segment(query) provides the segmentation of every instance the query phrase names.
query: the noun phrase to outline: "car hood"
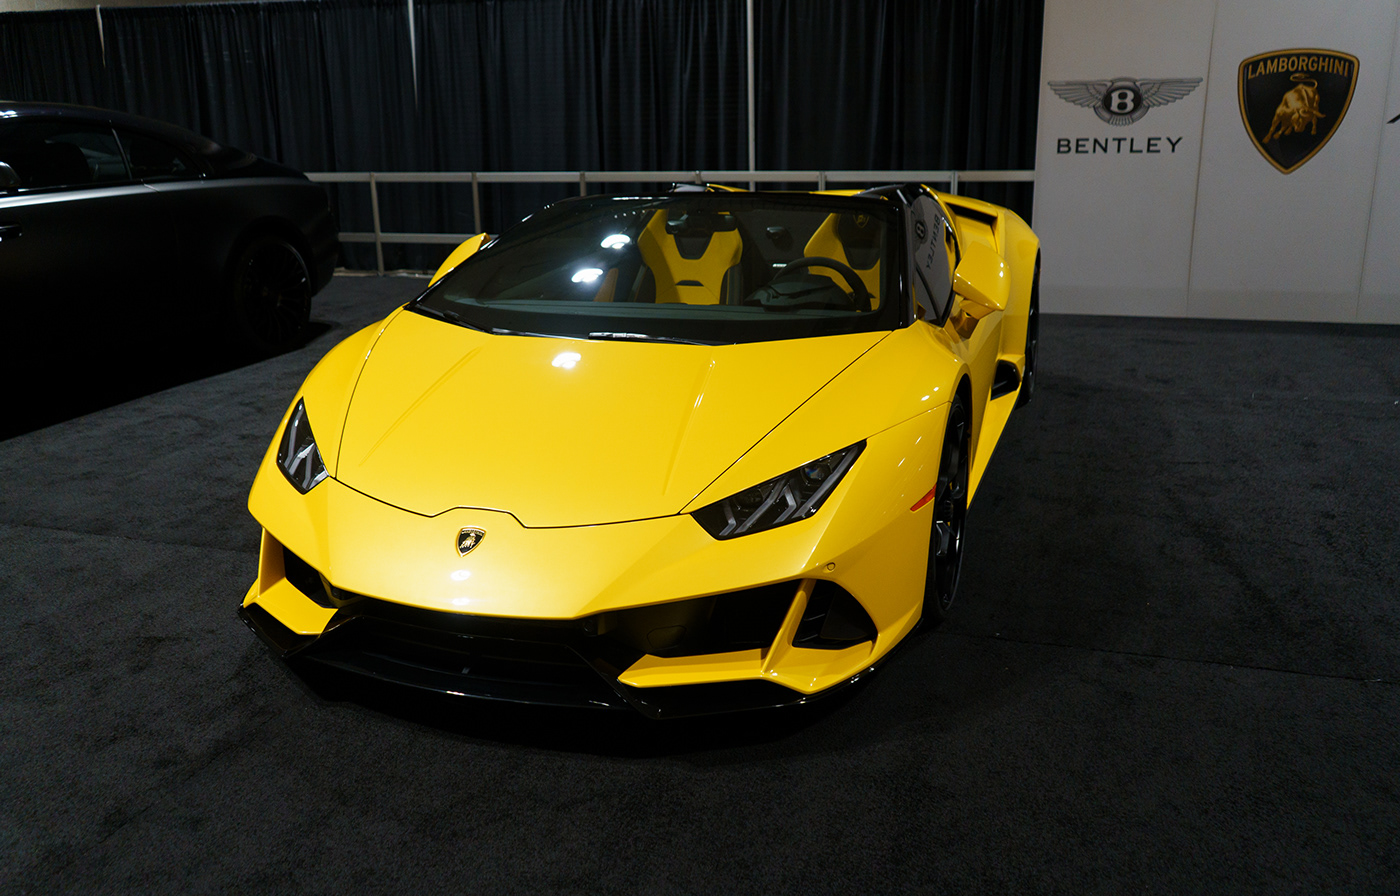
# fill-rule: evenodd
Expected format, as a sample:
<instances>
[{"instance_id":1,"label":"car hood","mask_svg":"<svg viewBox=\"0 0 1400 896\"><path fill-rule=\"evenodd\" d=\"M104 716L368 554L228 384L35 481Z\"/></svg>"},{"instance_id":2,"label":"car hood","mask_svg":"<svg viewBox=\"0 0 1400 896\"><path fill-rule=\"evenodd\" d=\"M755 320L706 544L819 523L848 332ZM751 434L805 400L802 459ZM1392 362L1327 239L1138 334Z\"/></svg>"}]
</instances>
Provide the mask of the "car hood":
<instances>
[{"instance_id":1,"label":"car hood","mask_svg":"<svg viewBox=\"0 0 1400 896\"><path fill-rule=\"evenodd\" d=\"M529 527L578 526L674 515L794 410L886 335L875 333L719 346L706 346L492 335L405 312L393 317L367 357L347 410L333 474L344 484L381 501L419 514L435 515L458 506L507 511Z\"/></svg>"}]
</instances>

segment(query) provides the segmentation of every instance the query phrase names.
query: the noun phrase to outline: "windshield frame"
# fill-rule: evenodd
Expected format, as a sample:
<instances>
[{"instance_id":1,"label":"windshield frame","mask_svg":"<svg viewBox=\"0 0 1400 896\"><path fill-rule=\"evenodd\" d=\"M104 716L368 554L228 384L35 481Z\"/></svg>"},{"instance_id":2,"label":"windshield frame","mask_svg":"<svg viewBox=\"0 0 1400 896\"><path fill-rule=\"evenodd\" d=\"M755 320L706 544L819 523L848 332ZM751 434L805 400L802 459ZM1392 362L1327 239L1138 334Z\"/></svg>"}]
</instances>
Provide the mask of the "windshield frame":
<instances>
[{"instance_id":1,"label":"windshield frame","mask_svg":"<svg viewBox=\"0 0 1400 896\"><path fill-rule=\"evenodd\" d=\"M675 342L715 345L771 341L868 332L888 332L908 325L912 320L906 290L903 203L885 196L766 191L696 192L645 195L573 197L550 205L529 216L490 241L405 306L409 310L461 326L501 335L522 335L580 339ZM528 251L527 244L555 230L605 217L680 204L697 205L732 210L736 218L759 211L817 214L847 213L875 215L886 228L881 238L880 303L871 311L801 308L793 311L734 304L688 305L677 303L563 301L556 299L476 300L450 294L477 265L490 262L502 251ZM752 245L756 262L767 259L754 234L740 226L746 253ZM802 258L806 242L797 248L795 258Z\"/></svg>"}]
</instances>

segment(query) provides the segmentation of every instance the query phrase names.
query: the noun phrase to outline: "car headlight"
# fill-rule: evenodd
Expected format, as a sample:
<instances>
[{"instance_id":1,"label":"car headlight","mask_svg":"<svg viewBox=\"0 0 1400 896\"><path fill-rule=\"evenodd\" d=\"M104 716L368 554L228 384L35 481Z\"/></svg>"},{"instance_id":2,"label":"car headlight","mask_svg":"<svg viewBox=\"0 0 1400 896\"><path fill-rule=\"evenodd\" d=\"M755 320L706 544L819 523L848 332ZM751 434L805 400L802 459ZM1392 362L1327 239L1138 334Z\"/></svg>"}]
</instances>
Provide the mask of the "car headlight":
<instances>
[{"instance_id":1,"label":"car headlight","mask_svg":"<svg viewBox=\"0 0 1400 896\"><path fill-rule=\"evenodd\" d=\"M304 404L304 400L299 400L290 417L279 444L277 459L278 466L291 484L303 494L327 477L328 473L315 442Z\"/></svg>"},{"instance_id":2,"label":"car headlight","mask_svg":"<svg viewBox=\"0 0 1400 896\"><path fill-rule=\"evenodd\" d=\"M773 528L804 519L815 514L866 445L864 441L812 461L784 474L744 490L694 511L691 516L715 539L727 539Z\"/></svg>"}]
</instances>

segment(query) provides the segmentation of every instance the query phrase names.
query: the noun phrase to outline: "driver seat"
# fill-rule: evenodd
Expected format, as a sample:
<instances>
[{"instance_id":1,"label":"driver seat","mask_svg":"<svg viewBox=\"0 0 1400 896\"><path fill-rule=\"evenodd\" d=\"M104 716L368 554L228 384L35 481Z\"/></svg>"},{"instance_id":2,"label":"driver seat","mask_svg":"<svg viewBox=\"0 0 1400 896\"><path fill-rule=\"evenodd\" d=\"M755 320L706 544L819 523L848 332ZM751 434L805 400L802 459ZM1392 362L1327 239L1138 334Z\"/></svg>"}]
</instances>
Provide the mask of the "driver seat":
<instances>
[{"instance_id":1,"label":"driver seat","mask_svg":"<svg viewBox=\"0 0 1400 896\"><path fill-rule=\"evenodd\" d=\"M881 268L880 255L884 241L884 227L874 216L849 213L836 213L828 216L804 247L803 255L807 257L821 256L844 262L860 276L870 294L871 308L876 310L880 305Z\"/></svg>"}]
</instances>

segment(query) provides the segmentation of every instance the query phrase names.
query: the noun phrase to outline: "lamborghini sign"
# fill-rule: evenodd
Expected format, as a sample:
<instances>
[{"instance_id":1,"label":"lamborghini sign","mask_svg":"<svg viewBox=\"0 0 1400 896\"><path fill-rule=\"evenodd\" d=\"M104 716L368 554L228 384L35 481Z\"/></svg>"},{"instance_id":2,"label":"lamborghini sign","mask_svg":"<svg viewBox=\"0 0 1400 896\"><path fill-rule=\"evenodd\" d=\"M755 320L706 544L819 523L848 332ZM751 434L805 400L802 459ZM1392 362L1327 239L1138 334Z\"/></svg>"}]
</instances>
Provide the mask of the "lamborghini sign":
<instances>
[{"instance_id":1,"label":"lamborghini sign","mask_svg":"<svg viewBox=\"0 0 1400 896\"><path fill-rule=\"evenodd\" d=\"M1320 151L1336 131L1347 111L1355 88L1359 63L1357 57L1337 51L1314 49L1287 49L1257 55L1242 61L1239 70L1239 100L1241 113L1246 129L1259 152L1282 173L1287 174L1299 168Z\"/></svg>"}]
</instances>

